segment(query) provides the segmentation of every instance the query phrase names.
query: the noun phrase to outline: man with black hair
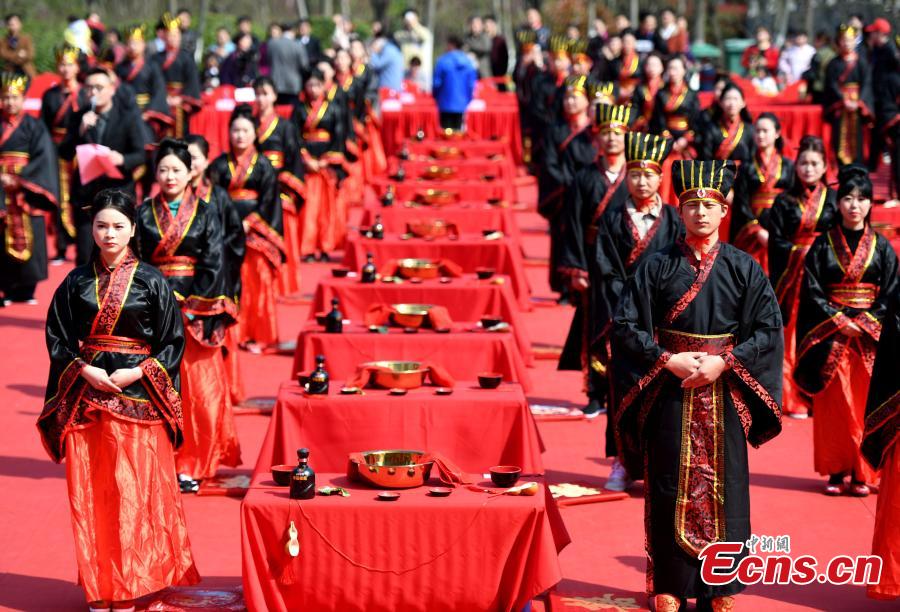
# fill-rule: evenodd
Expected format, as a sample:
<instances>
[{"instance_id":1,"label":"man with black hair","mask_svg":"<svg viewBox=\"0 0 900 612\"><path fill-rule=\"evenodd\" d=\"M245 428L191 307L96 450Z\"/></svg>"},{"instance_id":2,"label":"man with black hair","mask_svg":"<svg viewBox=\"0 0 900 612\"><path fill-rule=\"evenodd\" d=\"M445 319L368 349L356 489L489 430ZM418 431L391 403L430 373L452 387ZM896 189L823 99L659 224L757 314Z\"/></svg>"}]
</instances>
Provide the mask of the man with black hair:
<instances>
[{"instance_id":1,"label":"man with black hair","mask_svg":"<svg viewBox=\"0 0 900 612\"><path fill-rule=\"evenodd\" d=\"M5 17L5 22L7 29L7 35L0 40L0 59L3 71L34 77L36 72L33 62L35 53L31 37L22 32L22 20L18 14L12 13Z\"/></svg>"},{"instance_id":2,"label":"man with black hair","mask_svg":"<svg viewBox=\"0 0 900 612\"><path fill-rule=\"evenodd\" d=\"M433 91L440 114L440 123L442 128L457 130L462 129L464 113L473 96L474 86L477 79L477 71L471 60L462 50L462 41L457 35L451 34L446 39L447 51L439 57L434 69Z\"/></svg>"},{"instance_id":3,"label":"man with black hair","mask_svg":"<svg viewBox=\"0 0 900 612\"><path fill-rule=\"evenodd\" d=\"M136 107L124 107L116 97L116 86L110 73L102 68L93 68L86 74L84 86L91 98L91 104L70 115L67 133L59 148L60 156L67 160L74 160L78 145L89 144L103 145L109 148L108 159L122 177L116 178L105 174L86 183L82 183L80 172L74 172L72 179L72 194L76 231L76 265L88 262L93 244L90 215L82 209L93 200L95 195L105 188L117 188L134 195L133 171L145 162L145 147L148 143L140 114Z\"/></svg>"},{"instance_id":4,"label":"man with black hair","mask_svg":"<svg viewBox=\"0 0 900 612\"><path fill-rule=\"evenodd\" d=\"M180 23L182 34L182 41L181 45L183 49L195 59L195 62L199 60L198 52L197 52L200 41L200 37L198 32L191 28L192 22L192 15L189 9L183 7L178 9L178 11L176 15Z\"/></svg>"},{"instance_id":5,"label":"man with black hair","mask_svg":"<svg viewBox=\"0 0 900 612\"><path fill-rule=\"evenodd\" d=\"M320 40L312 34L312 29L310 19L302 19L298 22L297 31L297 40L304 50L307 58L308 66L304 68L303 75L304 80L309 77L309 72L318 62L323 57Z\"/></svg>"},{"instance_id":6,"label":"man with black hair","mask_svg":"<svg viewBox=\"0 0 900 612\"><path fill-rule=\"evenodd\" d=\"M237 43L238 38L242 35L249 34L252 40L252 48L254 52L258 52L260 45L260 41L252 32L252 19L246 15L242 15L237 18L236 23L237 31L233 37L233 40Z\"/></svg>"}]
</instances>

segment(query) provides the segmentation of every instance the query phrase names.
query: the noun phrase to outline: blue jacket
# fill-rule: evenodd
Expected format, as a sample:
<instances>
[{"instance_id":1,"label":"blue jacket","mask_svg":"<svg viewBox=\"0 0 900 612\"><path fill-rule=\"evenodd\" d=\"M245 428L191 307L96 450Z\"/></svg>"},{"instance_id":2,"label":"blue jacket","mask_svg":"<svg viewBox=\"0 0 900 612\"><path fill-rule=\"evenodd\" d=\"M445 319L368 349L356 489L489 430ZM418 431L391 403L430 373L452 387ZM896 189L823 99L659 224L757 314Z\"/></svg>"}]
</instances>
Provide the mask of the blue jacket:
<instances>
[{"instance_id":1,"label":"blue jacket","mask_svg":"<svg viewBox=\"0 0 900 612\"><path fill-rule=\"evenodd\" d=\"M477 77L477 70L467 55L460 50L452 50L442 55L436 62L433 80L433 93L440 111L454 113L464 113L473 96L474 87Z\"/></svg>"},{"instance_id":2,"label":"blue jacket","mask_svg":"<svg viewBox=\"0 0 900 612\"><path fill-rule=\"evenodd\" d=\"M392 42L388 41L380 52L372 55L369 62L369 66L378 76L378 83L379 87L384 87L394 91L401 91L403 86L403 73L404 75L403 57L399 48Z\"/></svg>"}]
</instances>

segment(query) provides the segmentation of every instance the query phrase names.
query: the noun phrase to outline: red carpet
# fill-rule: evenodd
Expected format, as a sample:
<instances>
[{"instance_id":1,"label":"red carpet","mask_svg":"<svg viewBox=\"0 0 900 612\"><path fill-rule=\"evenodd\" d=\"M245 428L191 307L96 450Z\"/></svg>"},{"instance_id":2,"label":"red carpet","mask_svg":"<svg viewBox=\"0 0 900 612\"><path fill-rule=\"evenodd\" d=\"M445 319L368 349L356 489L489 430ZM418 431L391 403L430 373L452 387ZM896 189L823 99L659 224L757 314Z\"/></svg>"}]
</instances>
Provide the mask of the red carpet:
<instances>
[{"instance_id":1,"label":"red carpet","mask_svg":"<svg viewBox=\"0 0 900 612\"><path fill-rule=\"evenodd\" d=\"M51 268L51 279L38 288L39 306L17 305L0 310L3 349L0 355L2 423L0 436L0 515L3 524L0 552L0 607L21 610L85 610L81 591L76 584L73 544L63 466L53 465L43 451L34 424L41 408L48 366L43 337L43 321L50 297L69 267ZM792 555L811 554L823 562L837 555L869 554L876 499L828 498L818 493L823 481L812 471L812 421L786 421L784 434L760 450L751 452L753 533L791 536ZM638 488L626 500L564 507L562 513L574 541L560 556L565 577L553 602L555 610L625 610L645 607L642 497ZM233 592L240 586L239 499L222 495L186 496L185 504L195 558L210 602L221 602L221 609L233 609ZM610 461L599 458L605 418L590 421L542 421L539 426L547 446L545 461L550 481L603 485ZM892 604L867 601L862 587L812 584L808 586L751 587L737 602L744 610L889 610ZM581 405L579 373L557 373L553 360L538 360L531 375L536 387L531 403L550 405ZM243 355L248 396L260 398L274 397L278 384L288 375L292 358L280 355ZM533 309L524 315L532 341L547 346L562 345L572 308L552 306ZM246 472L255 460L269 419L257 409L237 416ZM281 340L293 340L306 314L306 304L278 304ZM549 299L545 268L527 268L535 297ZM547 243L545 235L524 234L526 256L544 257ZM328 266L310 265L304 268L303 293L309 294ZM153 609L172 609L173 601L185 601L183 594L143 602ZM523 228L541 224L535 213L518 213Z\"/></svg>"}]
</instances>

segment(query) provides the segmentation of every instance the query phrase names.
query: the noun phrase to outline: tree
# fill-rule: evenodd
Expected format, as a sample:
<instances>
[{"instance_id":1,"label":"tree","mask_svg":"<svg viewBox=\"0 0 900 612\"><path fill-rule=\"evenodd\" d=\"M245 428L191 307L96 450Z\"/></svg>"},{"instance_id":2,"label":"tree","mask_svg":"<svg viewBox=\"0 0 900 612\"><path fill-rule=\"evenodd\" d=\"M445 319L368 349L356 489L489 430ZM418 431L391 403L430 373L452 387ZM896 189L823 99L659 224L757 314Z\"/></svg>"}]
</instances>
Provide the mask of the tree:
<instances>
[{"instance_id":1,"label":"tree","mask_svg":"<svg viewBox=\"0 0 900 612\"><path fill-rule=\"evenodd\" d=\"M701 43L705 42L706 28L706 17L708 9L708 5L707 0L697 0L696 7L694 30L694 43Z\"/></svg>"}]
</instances>

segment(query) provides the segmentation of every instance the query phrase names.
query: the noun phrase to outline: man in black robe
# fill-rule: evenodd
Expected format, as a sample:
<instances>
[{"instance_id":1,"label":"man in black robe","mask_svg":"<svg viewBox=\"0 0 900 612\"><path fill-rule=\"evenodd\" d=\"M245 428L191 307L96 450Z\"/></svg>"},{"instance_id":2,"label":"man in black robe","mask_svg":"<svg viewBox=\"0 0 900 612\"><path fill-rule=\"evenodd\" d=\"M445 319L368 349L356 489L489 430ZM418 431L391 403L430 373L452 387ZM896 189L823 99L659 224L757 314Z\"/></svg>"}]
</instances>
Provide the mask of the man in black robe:
<instances>
[{"instance_id":1,"label":"man in black robe","mask_svg":"<svg viewBox=\"0 0 900 612\"><path fill-rule=\"evenodd\" d=\"M112 76L105 69L95 68L87 73L84 87L91 94L92 105L72 114L65 139L60 146L60 155L67 160L75 160L77 147L86 144L97 144L110 148L108 158L121 176L117 178L104 174L84 184L80 172L74 172L72 186L72 199L75 205L76 245L76 261L79 266L88 261L93 245L90 215L84 208L92 202L96 194L107 188L117 188L134 195L133 171L145 162L145 147L148 143L144 124L136 107L126 107L124 102L117 98Z\"/></svg>"},{"instance_id":2,"label":"man in black robe","mask_svg":"<svg viewBox=\"0 0 900 612\"><path fill-rule=\"evenodd\" d=\"M151 60L147 57L145 36L143 26L133 26L126 31L126 57L115 66L115 73L123 83L127 83L134 90L135 100L143 118L152 131L155 140L159 140L174 121L169 112L167 97L166 82L159 64Z\"/></svg>"},{"instance_id":3,"label":"man in black robe","mask_svg":"<svg viewBox=\"0 0 900 612\"><path fill-rule=\"evenodd\" d=\"M3 233L3 248L0 252L0 290L5 301L34 303L34 293L37 282L47 278L47 250L44 217L38 210L54 210L58 202L58 174L55 150L47 130L41 121L23 113L24 95L27 88L27 77L5 73L0 80L0 114L2 118L2 133L0 137L0 227Z\"/></svg>"},{"instance_id":4,"label":"man in black robe","mask_svg":"<svg viewBox=\"0 0 900 612\"><path fill-rule=\"evenodd\" d=\"M596 126L594 132L594 144L599 154L595 162L577 173L573 182L566 190L564 206L559 215L560 244L557 271L572 290L580 295L558 367L562 370L583 370L588 403L584 410L585 416L592 419L600 414L607 394L607 384L604 376L605 366L597 356L591 353L589 339L597 335L588 278L588 262L592 260L598 221L617 190L624 189L625 137L633 118L632 107L600 103L596 108Z\"/></svg>"},{"instance_id":5,"label":"man in black robe","mask_svg":"<svg viewBox=\"0 0 900 612\"><path fill-rule=\"evenodd\" d=\"M637 132L628 132L625 136L625 190L618 190L599 219L593 247L594 256L588 263L589 290L591 294L593 328L596 334L585 339L589 344L589 351L602 365L609 388L605 451L606 457L614 458L610 475L604 487L609 490L622 491L628 488L633 476L628 474L621 460L615 434L617 387L608 369L612 358L609 337L613 318L625 284L633 275L639 264L652 254L671 246L683 235L683 226L675 208L664 202L659 194L662 175L662 164L671 149L672 141L660 136Z\"/></svg>"},{"instance_id":6,"label":"man in black robe","mask_svg":"<svg viewBox=\"0 0 900 612\"><path fill-rule=\"evenodd\" d=\"M552 37L550 44L550 57L551 65L547 71L539 74L533 81L529 105L529 115L531 122L532 144L533 142L532 160L537 168L541 165L543 157L543 144L545 135L562 116L562 100L565 94L565 81L571 71L571 60L568 50L568 43L564 37Z\"/></svg>"},{"instance_id":7,"label":"man in black robe","mask_svg":"<svg viewBox=\"0 0 900 612\"><path fill-rule=\"evenodd\" d=\"M762 269L748 254L718 240L718 228L729 207L726 198L734 178L732 161L676 161L673 165L674 182L686 231L686 238L646 259L627 283L612 325L613 372L624 386L616 424L624 459L641 458L627 467L633 474L644 470L648 594L655 597L656 610L676 610L686 598L698 598L698 609L731 610L734 604L733 596L746 587L737 580L716 587L701 581L701 553L708 544L719 542L743 543L750 537L749 478L747 443L757 446L780 433L783 336L779 305ZM747 555L743 547L736 560Z\"/></svg>"},{"instance_id":8,"label":"man in black robe","mask_svg":"<svg viewBox=\"0 0 900 612\"><path fill-rule=\"evenodd\" d=\"M166 83L168 107L174 122L169 135L182 139L189 131L189 120L191 115L201 108L201 96L199 74L193 57L181 47L181 32L179 20L167 13L162 16L162 23L165 29L165 49L154 56L154 60L160 67Z\"/></svg>"}]
</instances>

